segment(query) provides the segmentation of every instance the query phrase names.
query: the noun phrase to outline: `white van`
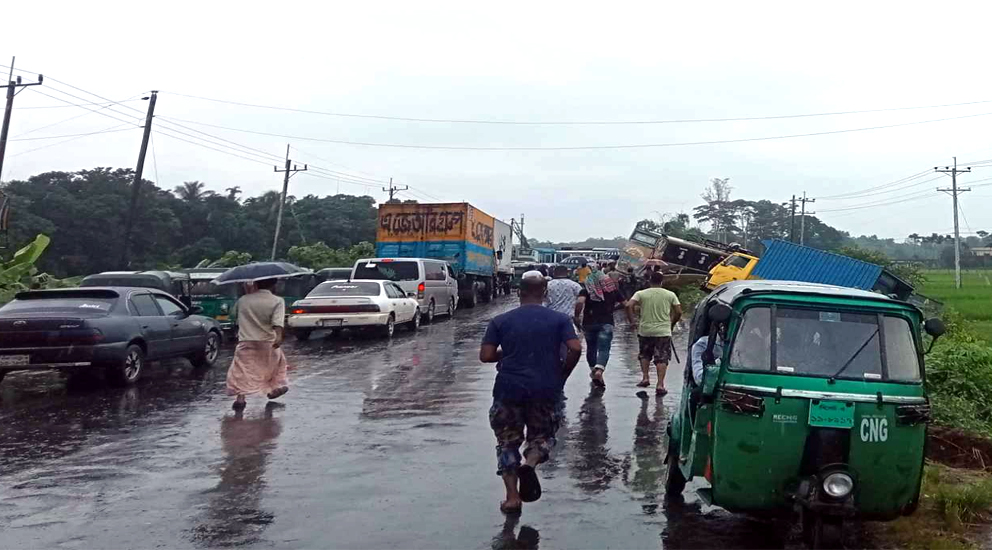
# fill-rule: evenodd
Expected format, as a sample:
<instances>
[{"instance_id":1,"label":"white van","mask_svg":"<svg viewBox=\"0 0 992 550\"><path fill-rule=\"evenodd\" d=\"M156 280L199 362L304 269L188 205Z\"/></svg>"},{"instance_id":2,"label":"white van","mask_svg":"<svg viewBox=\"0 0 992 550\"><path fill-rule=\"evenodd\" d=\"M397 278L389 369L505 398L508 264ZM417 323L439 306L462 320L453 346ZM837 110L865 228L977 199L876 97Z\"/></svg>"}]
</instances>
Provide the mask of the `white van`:
<instances>
[{"instance_id":1,"label":"white van","mask_svg":"<svg viewBox=\"0 0 992 550\"><path fill-rule=\"evenodd\" d=\"M395 282L409 295L417 299L425 322L431 322L436 314L453 315L458 305L458 283L450 266L445 260L417 258L371 258L358 260L353 267L351 280L389 280Z\"/></svg>"}]
</instances>

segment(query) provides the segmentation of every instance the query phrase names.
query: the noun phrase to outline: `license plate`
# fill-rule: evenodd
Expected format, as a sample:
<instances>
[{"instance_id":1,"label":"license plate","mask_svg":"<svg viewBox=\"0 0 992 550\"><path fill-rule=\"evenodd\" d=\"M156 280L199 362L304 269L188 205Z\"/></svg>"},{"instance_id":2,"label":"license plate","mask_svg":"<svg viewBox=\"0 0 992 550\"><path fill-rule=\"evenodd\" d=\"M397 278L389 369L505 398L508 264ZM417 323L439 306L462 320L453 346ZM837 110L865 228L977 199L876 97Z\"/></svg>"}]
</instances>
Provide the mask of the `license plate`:
<instances>
[{"instance_id":1,"label":"license plate","mask_svg":"<svg viewBox=\"0 0 992 550\"><path fill-rule=\"evenodd\" d=\"M854 423L854 407L853 403L849 403L833 401L811 401L809 412L809 419L808 423L810 427L820 427L849 429L853 427Z\"/></svg>"},{"instance_id":2,"label":"license plate","mask_svg":"<svg viewBox=\"0 0 992 550\"><path fill-rule=\"evenodd\" d=\"M227 315L218 315L214 318L218 321L225 321L229 320L229 316Z\"/></svg>"},{"instance_id":3,"label":"license plate","mask_svg":"<svg viewBox=\"0 0 992 550\"><path fill-rule=\"evenodd\" d=\"M19 366L28 365L30 362L30 355L0 355L0 366Z\"/></svg>"},{"instance_id":4,"label":"license plate","mask_svg":"<svg viewBox=\"0 0 992 550\"><path fill-rule=\"evenodd\" d=\"M338 327L342 326L343 322L341 319L323 319L319 321L321 327Z\"/></svg>"}]
</instances>

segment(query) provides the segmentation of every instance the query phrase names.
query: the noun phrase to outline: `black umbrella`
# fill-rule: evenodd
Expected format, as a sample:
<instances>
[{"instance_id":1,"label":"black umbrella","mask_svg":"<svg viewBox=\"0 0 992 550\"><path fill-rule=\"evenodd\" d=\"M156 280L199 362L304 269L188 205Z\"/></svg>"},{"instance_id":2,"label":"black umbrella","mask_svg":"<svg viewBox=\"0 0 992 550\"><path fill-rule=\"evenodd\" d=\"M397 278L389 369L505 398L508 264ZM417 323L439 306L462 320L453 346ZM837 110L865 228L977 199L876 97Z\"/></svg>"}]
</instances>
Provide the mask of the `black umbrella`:
<instances>
[{"instance_id":1,"label":"black umbrella","mask_svg":"<svg viewBox=\"0 0 992 550\"><path fill-rule=\"evenodd\" d=\"M236 283L245 283L274 278L287 278L311 273L311 271L286 262L257 262L231 268L211 281L218 285Z\"/></svg>"}]
</instances>

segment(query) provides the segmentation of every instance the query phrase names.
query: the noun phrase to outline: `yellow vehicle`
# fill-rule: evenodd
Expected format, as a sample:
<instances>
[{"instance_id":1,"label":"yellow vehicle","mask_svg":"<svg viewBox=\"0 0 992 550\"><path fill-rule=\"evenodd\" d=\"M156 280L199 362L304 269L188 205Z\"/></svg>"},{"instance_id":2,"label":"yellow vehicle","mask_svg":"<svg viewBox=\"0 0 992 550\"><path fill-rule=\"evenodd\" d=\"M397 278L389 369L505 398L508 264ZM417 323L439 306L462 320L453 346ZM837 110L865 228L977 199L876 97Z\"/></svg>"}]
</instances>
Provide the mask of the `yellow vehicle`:
<instances>
[{"instance_id":1,"label":"yellow vehicle","mask_svg":"<svg viewBox=\"0 0 992 550\"><path fill-rule=\"evenodd\" d=\"M750 278L753 270L758 263L759 258L745 253L736 252L731 254L722 261L710 269L708 277L704 285L707 290L713 290L723 284L729 282L739 280L744 280Z\"/></svg>"}]
</instances>

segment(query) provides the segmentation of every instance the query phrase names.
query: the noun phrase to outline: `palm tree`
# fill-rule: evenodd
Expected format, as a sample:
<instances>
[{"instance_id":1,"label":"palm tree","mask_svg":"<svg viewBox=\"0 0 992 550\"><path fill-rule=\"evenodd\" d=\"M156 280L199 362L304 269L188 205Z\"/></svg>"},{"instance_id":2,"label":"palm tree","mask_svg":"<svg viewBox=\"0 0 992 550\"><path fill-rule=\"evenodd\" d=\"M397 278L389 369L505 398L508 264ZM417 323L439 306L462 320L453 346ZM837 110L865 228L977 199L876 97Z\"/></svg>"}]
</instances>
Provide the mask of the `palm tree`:
<instances>
[{"instance_id":1,"label":"palm tree","mask_svg":"<svg viewBox=\"0 0 992 550\"><path fill-rule=\"evenodd\" d=\"M214 192L205 190L205 184L198 181L192 181L190 182L184 182L183 185L175 187L175 192L180 199L188 203L196 203L200 202L204 199L215 194Z\"/></svg>"},{"instance_id":2,"label":"palm tree","mask_svg":"<svg viewBox=\"0 0 992 550\"><path fill-rule=\"evenodd\" d=\"M235 186L224 189L228 192L227 198L230 200L238 200L238 196L242 193L240 186Z\"/></svg>"}]
</instances>

